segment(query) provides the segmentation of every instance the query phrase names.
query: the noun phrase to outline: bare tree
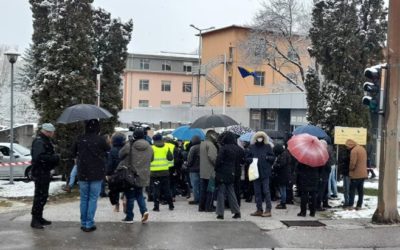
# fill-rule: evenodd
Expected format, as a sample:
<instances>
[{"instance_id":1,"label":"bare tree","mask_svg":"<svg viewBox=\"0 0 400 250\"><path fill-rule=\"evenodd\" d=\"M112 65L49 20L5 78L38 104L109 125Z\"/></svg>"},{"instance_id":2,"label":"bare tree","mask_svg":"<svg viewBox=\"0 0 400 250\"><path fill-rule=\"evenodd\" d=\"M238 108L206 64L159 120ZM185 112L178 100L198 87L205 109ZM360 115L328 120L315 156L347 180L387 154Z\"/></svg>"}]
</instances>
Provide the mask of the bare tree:
<instances>
[{"instance_id":1,"label":"bare tree","mask_svg":"<svg viewBox=\"0 0 400 250\"><path fill-rule=\"evenodd\" d=\"M307 49L310 43L307 36L310 25L310 9L303 6L304 1L296 0L271 0L262 4L262 9L255 17L254 24L251 28L250 37L239 46L244 53L246 58L246 63L253 65L257 65L266 64L290 83L297 87L299 90L304 91L304 84L306 72L308 66L301 59L305 57L310 60Z\"/></svg>"}]
</instances>

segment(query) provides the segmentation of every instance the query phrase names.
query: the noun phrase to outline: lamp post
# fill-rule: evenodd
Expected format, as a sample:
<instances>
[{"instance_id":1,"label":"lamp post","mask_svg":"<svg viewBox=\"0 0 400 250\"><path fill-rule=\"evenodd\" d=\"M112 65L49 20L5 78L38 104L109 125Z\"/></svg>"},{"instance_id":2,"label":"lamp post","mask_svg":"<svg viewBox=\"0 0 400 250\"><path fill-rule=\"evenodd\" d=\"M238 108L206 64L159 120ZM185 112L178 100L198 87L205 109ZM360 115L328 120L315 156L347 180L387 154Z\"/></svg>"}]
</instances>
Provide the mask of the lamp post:
<instances>
[{"instance_id":1,"label":"lamp post","mask_svg":"<svg viewBox=\"0 0 400 250\"><path fill-rule=\"evenodd\" d=\"M201 68L201 60L202 42L202 32L205 31L214 29L215 27L212 26L212 27L201 29L192 24L189 26L199 31L198 37L199 35L199 40L198 59L198 69L197 88L197 102L196 106L200 106L200 86Z\"/></svg>"},{"instance_id":2,"label":"lamp post","mask_svg":"<svg viewBox=\"0 0 400 250\"><path fill-rule=\"evenodd\" d=\"M11 94L11 101L10 116L11 114L10 123L10 163L14 162L13 141L14 141L13 114L14 109L13 104L13 82L14 68L14 64L17 60L18 56L20 55L17 51L13 50L10 50L3 54L6 55L8 60L11 64L11 86L10 90ZM13 168L10 164L10 178L9 183L11 184L15 183L13 181Z\"/></svg>"}]
</instances>

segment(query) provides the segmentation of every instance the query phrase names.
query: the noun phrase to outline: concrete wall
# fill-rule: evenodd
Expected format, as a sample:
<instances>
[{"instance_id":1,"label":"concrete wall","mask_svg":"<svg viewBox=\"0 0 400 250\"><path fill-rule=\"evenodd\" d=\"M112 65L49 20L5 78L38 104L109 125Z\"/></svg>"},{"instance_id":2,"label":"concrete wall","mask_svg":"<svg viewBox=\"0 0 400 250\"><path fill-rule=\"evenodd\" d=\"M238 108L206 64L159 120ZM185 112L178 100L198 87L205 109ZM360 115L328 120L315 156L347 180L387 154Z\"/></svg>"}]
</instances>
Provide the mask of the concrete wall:
<instances>
[{"instance_id":1,"label":"concrete wall","mask_svg":"<svg viewBox=\"0 0 400 250\"><path fill-rule=\"evenodd\" d=\"M33 136L35 132L34 129L33 125L22 125L24 126L14 127L14 136L15 140L14 141L23 146L30 148L33 140ZM8 129L6 130L1 130L0 133L0 142L9 142L10 140L9 141L10 130Z\"/></svg>"},{"instance_id":2,"label":"concrete wall","mask_svg":"<svg viewBox=\"0 0 400 250\"><path fill-rule=\"evenodd\" d=\"M192 122L198 118L204 115L213 114L222 114L222 108L218 107L201 107L179 106L164 106L166 107L152 108L137 108L129 110L122 110L119 114L119 122L126 124L130 124L133 122L139 122L153 124L160 124L161 121L167 123L169 122L183 124L187 124ZM230 116L239 123L245 126L249 126L249 110L245 108L226 108L226 115Z\"/></svg>"}]
</instances>

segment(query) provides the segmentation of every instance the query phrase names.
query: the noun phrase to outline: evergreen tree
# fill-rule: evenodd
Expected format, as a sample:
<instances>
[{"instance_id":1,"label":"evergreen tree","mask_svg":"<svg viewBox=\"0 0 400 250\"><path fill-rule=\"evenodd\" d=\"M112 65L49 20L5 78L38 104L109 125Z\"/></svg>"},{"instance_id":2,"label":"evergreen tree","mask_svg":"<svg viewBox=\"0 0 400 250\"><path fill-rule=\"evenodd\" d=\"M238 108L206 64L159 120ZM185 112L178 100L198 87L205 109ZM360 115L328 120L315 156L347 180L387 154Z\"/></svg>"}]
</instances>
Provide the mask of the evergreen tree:
<instances>
[{"instance_id":1,"label":"evergreen tree","mask_svg":"<svg viewBox=\"0 0 400 250\"><path fill-rule=\"evenodd\" d=\"M32 98L40 115L40 122L55 122L65 108L72 105L80 103L95 103L95 84L92 69L94 65L94 59L92 51L92 10L91 6L92 0L65 0L51 1L31 0L32 9L34 18L40 16L40 20L34 19L33 50L35 65L37 72L33 80L34 90ZM70 149L76 137L82 130L80 124L72 124L70 125L57 125L56 141L57 141L62 158L66 159L70 158ZM62 168L67 166L63 163ZM41 26L46 24L46 28ZM43 34L44 29L47 33Z\"/></svg>"},{"instance_id":2,"label":"evergreen tree","mask_svg":"<svg viewBox=\"0 0 400 250\"><path fill-rule=\"evenodd\" d=\"M118 124L118 113L122 108L122 95L121 90L122 84L122 80L121 76L125 67L127 56L127 46L131 38L131 34L133 26L132 20L124 23L117 19L111 19L109 13L101 9L93 11L94 28L95 32L95 49L94 53L96 57L97 67L102 69L101 80L100 101L102 107L110 111L113 115L113 118L102 120L102 132L105 133L110 134L114 131L114 127Z\"/></svg>"},{"instance_id":3,"label":"evergreen tree","mask_svg":"<svg viewBox=\"0 0 400 250\"><path fill-rule=\"evenodd\" d=\"M309 117L310 122L321 125L331 133L335 125L356 127L369 125L368 110L360 103L363 95L362 85L364 79L363 71L367 66L380 61L383 57L382 53L387 30L386 13L383 8L383 0L365 0L357 1L325 0L316 3L312 14L312 27L310 31L310 37L312 44L310 51L311 56L315 58L316 62L321 68L322 77L310 71L305 84L308 93L309 113L315 117ZM321 81L320 86L316 89L315 81Z\"/></svg>"}]
</instances>

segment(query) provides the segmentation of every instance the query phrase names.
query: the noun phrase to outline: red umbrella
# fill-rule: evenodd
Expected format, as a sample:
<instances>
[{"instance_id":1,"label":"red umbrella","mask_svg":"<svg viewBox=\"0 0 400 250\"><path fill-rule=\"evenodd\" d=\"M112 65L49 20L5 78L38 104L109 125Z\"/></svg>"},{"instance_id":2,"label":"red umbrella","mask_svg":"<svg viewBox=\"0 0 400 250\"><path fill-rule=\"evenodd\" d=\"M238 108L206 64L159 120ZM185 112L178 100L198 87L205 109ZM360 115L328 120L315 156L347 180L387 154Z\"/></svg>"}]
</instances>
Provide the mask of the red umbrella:
<instances>
[{"instance_id":1,"label":"red umbrella","mask_svg":"<svg viewBox=\"0 0 400 250\"><path fill-rule=\"evenodd\" d=\"M313 167L319 167L325 165L329 158L329 156L326 145L324 143L320 142L318 138L314 136L307 134L300 134L292 137L288 142L288 149L291 154L301 163Z\"/></svg>"}]
</instances>

